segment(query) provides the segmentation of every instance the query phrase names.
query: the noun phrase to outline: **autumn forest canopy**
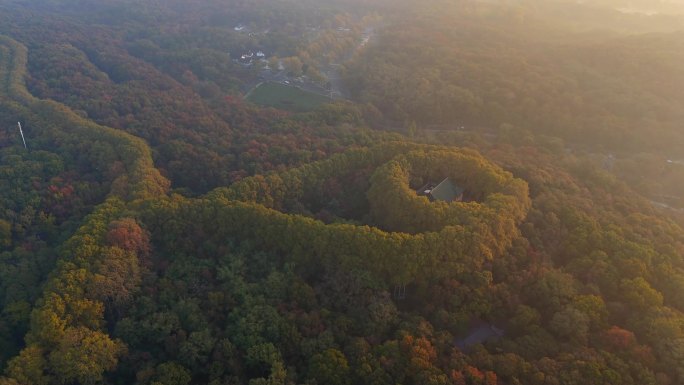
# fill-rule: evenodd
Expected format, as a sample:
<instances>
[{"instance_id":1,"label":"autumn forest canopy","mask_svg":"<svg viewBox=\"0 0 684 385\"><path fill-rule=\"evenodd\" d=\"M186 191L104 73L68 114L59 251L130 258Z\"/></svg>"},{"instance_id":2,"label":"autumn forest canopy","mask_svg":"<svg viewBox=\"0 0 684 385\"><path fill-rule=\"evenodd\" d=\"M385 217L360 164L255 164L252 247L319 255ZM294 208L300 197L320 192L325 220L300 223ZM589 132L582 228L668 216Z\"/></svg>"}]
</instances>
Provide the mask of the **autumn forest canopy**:
<instances>
[{"instance_id":1,"label":"autumn forest canopy","mask_svg":"<svg viewBox=\"0 0 684 385\"><path fill-rule=\"evenodd\" d=\"M9 0L0 2L0 385L517 385L675 385L684 383L684 63L684 1L567 0Z\"/></svg>"}]
</instances>

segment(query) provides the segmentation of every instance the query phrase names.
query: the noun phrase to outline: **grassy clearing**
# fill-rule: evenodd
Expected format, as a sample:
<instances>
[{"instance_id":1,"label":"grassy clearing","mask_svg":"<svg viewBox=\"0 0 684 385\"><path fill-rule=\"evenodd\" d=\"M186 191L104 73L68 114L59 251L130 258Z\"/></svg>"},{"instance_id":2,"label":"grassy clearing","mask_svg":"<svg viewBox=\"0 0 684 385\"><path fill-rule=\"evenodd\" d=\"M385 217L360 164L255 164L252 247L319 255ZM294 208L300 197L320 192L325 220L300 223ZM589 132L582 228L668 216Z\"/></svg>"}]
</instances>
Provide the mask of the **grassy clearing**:
<instances>
[{"instance_id":1,"label":"grassy clearing","mask_svg":"<svg viewBox=\"0 0 684 385\"><path fill-rule=\"evenodd\" d=\"M258 105L274 107L280 109L299 112L311 110L329 101L329 99L320 95L304 91L295 87L273 82L267 82L260 85L249 94L247 100Z\"/></svg>"}]
</instances>

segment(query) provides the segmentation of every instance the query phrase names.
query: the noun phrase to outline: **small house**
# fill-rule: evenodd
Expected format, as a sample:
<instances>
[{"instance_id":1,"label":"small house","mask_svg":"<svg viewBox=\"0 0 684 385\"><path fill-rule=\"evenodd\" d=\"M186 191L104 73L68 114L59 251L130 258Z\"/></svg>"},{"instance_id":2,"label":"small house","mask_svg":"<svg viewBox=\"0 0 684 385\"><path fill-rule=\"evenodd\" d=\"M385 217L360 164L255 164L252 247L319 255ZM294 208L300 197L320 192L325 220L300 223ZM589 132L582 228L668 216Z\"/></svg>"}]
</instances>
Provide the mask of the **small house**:
<instances>
[{"instance_id":1,"label":"small house","mask_svg":"<svg viewBox=\"0 0 684 385\"><path fill-rule=\"evenodd\" d=\"M254 57L254 53L251 51L241 55L240 59L238 61L239 63L247 65L252 64L253 59Z\"/></svg>"},{"instance_id":2,"label":"small house","mask_svg":"<svg viewBox=\"0 0 684 385\"><path fill-rule=\"evenodd\" d=\"M453 202L459 202L463 200L464 189L453 183L449 178L446 178L438 184L428 183L416 191L419 196L425 196L432 202L436 201Z\"/></svg>"}]
</instances>

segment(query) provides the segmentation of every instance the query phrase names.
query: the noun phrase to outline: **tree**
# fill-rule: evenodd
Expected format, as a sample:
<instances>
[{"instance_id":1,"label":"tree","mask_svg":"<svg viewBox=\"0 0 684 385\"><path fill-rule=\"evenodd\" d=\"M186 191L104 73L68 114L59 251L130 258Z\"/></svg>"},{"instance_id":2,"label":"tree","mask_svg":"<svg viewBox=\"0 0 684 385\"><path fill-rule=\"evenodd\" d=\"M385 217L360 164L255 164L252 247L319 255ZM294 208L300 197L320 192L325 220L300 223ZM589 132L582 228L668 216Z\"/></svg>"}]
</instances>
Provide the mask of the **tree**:
<instances>
[{"instance_id":1,"label":"tree","mask_svg":"<svg viewBox=\"0 0 684 385\"><path fill-rule=\"evenodd\" d=\"M216 340L207 328L202 330L190 333L189 338L180 345L179 350L179 360L184 364L190 367L200 367L205 366L211 352L214 347Z\"/></svg>"},{"instance_id":2,"label":"tree","mask_svg":"<svg viewBox=\"0 0 684 385\"><path fill-rule=\"evenodd\" d=\"M508 329L513 333L520 335L527 334L534 328L539 326L541 317L538 311L535 309L526 305L519 305L515 311L515 313L511 319L510 317Z\"/></svg>"},{"instance_id":3,"label":"tree","mask_svg":"<svg viewBox=\"0 0 684 385\"><path fill-rule=\"evenodd\" d=\"M248 384L251 385L284 385L287 377L287 372L282 363L277 361L273 366L270 374L268 378L251 379Z\"/></svg>"},{"instance_id":4,"label":"tree","mask_svg":"<svg viewBox=\"0 0 684 385\"><path fill-rule=\"evenodd\" d=\"M612 349L616 351L624 351L636 345L636 339L634 333L628 330L623 329L617 326L612 326L611 328L603 333L602 340Z\"/></svg>"},{"instance_id":5,"label":"tree","mask_svg":"<svg viewBox=\"0 0 684 385\"><path fill-rule=\"evenodd\" d=\"M96 298L106 303L110 303L118 307L122 305L128 301L139 284L141 279L138 258L132 252L114 247L107 247L102 250L101 261L96 267L96 271L91 277L89 284L89 291Z\"/></svg>"},{"instance_id":6,"label":"tree","mask_svg":"<svg viewBox=\"0 0 684 385\"><path fill-rule=\"evenodd\" d=\"M192 379L190 372L186 368L179 364L174 362L167 362L157 366L156 370L156 374L152 383L152 385L188 385Z\"/></svg>"},{"instance_id":7,"label":"tree","mask_svg":"<svg viewBox=\"0 0 684 385\"><path fill-rule=\"evenodd\" d=\"M275 54L268 59L268 64L272 72L273 71L278 71L280 62L280 60Z\"/></svg>"},{"instance_id":8,"label":"tree","mask_svg":"<svg viewBox=\"0 0 684 385\"><path fill-rule=\"evenodd\" d=\"M113 221L109 224L107 233L105 237L108 244L119 248L126 251L131 252L141 258L146 257L150 252L150 245L149 234L144 230L140 226L134 218L123 218L118 220Z\"/></svg>"},{"instance_id":9,"label":"tree","mask_svg":"<svg viewBox=\"0 0 684 385\"><path fill-rule=\"evenodd\" d=\"M69 383L77 381L82 384L89 385L102 381L104 372L115 369L119 357L124 353L125 349L121 342L112 340L102 332L92 330L82 327L67 329L63 338L55 350L50 353L48 358L51 370L60 383Z\"/></svg>"},{"instance_id":10,"label":"tree","mask_svg":"<svg viewBox=\"0 0 684 385\"><path fill-rule=\"evenodd\" d=\"M585 343L588 335L590 318L588 316L573 307L569 306L553 315L550 325L550 328L557 336L571 340L580 343Z\"/></svg>"},{"instance_id":11,"label":"tree","mask_svg":"<svg viewBox=\"0 0 684 385\"><path fill-rule=\"evenodd\" d=\"M4 220L0 219L0 248L2 248L7 247L11 245L12 239L11 224L8 222Z\"/></svg>"},{"instance_id":12,"label":"tree","mask_svg":"<svg viewBox=\"0 0 684 385\"><path fill-rule=\"evenodd\" d=\"M308 378L315 379L319 384L334 385L345 385L349 384L349 368L347 360L343 353L335 349L328 349L323 352L315 355L310 359L309 363Z\"/></svg>"},{"instance_id":13,"label":"tree","mask_svg":"<svg viewBox=\"0 0 684 385\"><path fill-rule=\"evenodd\" d=\"M6 372L10 378L14 379L21 384L42 385L47 385L51 379L46 373L47 365L43 350L36 345L32 345L22 350L20 354L9 362Z\"/></svg>"},{"instance_id":14,"label":"tree","mask_svg":"<svg viewBox=\"0 0 684 385\"><path fill-rule=\"evenodd\" d=\"M5 377L0 377L0 385L22 385L14 379Z\"/></svg>"},{"instance_id":15,"label":"tree","mask_svg":"<svg viewBox=\"0 0 684 385\"><path fill-rule=\"evenodd\" d=\"M267 373L273 366L275 364L282 361L281 355L277 348L271 343L261 343L263 344L252 345L247 351L246 362L249 367L260 375Z\"/></svg>"},{"instance_id":16,"label":"tree","mask_svg":"<svg viewBox=\"0 0 684 385\"><path fill-rule=\"evenodd\" d=\"M645 311L653 307L662 306L663 302L663 295L651 287L645 279L641 277L638 277L634 279L623 279L621 282L620 287L624 299L627 305L631 306L635 311Z\"/></svg>"},{"instance_id":17,"label":"tree","mask_svg":"<svg viewBox=\"0 0 684 385\"><path fill-rule=\"evenodd\" d=\"M572 306L586 315L589 319L592 330L600 329L606 326L605 323L608 313L606 306L603 300L600 296L592 295L583 295L575 297Z\"/></svg>"},{"instance_id":18,"label":"tree","mask_svg":"<svg viewBox=\"0 0 684 385\"><path fill-rule=\"evenodd\" d=\"M283 65L288 73L292 76L301 76L303 72L303 64L299 57L293 56L282 59Z\"/></svg>"}]
</instances>

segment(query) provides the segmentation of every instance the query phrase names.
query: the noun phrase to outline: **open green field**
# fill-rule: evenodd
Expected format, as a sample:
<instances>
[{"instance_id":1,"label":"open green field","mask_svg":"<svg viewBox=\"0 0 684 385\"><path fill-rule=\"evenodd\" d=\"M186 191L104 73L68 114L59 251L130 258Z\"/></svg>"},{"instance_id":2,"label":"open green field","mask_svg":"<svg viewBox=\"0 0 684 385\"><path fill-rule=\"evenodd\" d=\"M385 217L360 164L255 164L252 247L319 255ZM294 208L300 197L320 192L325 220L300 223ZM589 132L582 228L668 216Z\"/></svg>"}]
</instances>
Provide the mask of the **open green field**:
<instances>
[{"instance_id":1,"label":"open green field","mask_svg":"<svg viewBox=\"0 0 684 385\"><path fill-rule=\"evenodd\" d=\"M304 91L295 87L273 82L267 82L260 85L248 95L247 100L258 105L268 106L291 111L305 111L313 109L323 104L328 102L329 99L320 95Z\"/></svg>"}]
</instances>

